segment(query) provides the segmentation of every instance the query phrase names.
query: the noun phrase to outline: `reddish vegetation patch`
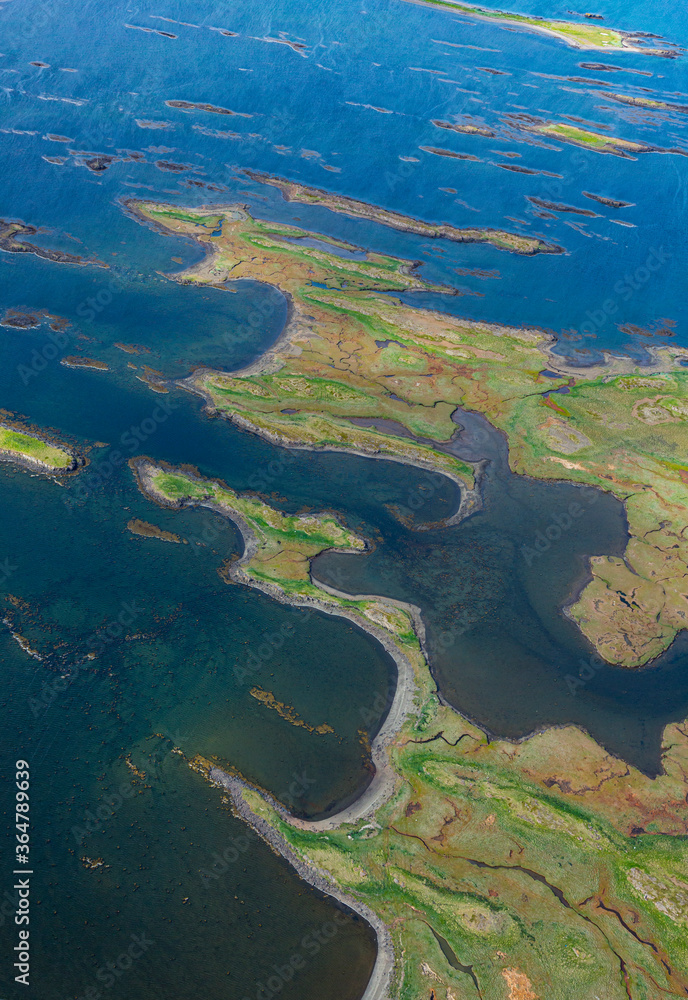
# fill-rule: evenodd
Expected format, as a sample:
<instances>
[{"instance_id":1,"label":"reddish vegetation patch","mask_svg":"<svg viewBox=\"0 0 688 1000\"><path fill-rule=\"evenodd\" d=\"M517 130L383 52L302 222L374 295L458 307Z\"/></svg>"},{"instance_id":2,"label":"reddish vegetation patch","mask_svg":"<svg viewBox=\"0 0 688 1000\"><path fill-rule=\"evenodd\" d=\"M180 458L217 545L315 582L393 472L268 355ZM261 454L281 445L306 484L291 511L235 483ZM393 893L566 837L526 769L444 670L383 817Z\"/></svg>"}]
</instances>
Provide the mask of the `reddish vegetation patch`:
<instances>
[{"instance_id":1,"label":"reddish vegetation patch","mask_svg":"<svg viewBox=\"0 0 688 1000\"><path fill-rule=\"evenodd\" d=\"M538 995L533 991L532 986L527 976L519 970L514 968L502 969L501 973L506 981L509 988L509 1000L539 1000Z\"/></svg>"}]
</instances>

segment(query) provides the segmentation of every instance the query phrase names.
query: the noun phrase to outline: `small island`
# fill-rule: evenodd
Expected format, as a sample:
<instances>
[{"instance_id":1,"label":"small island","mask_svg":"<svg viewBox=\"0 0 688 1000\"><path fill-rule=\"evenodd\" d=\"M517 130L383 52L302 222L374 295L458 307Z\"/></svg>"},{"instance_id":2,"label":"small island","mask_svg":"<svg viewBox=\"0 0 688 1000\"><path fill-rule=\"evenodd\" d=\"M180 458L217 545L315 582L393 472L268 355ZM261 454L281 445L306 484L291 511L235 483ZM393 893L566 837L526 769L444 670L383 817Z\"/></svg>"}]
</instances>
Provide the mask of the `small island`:
<instances>
[{"instance_id":1,"label":"small island","mask_svg":"<svg viewBox=\"0 0 688 1000\"><path fill-rule=\"evenodd\" d=\"M667 152L657 147L596 132L566 123L548 122L524 114L508 116L507 123L516 129L562 141L598 152L619 156L652 152Z\"/></svg>"},{"instance_id":2,"label":"small island","mask_svg":"<svg viewBox=\"0 0 688 1000\"><path fill-rule=\"evenodd\" d=\"M23 466L29 470L56 473L65 473L75 471L81 462L66 445L59 443L36 431L28 432L15 423L2 422L0 426L0 461L9 461Z\"/></svg>"},{"instance_id":3,"label":"small island","mask_svg":"<svg viewBox=\"0 0 688 1000\"><path fill-rule=\"evenodd\" d=\"M435 224L416 219L364 202L244 168L243 173L252 179L278 187L286 201L293 201L308 204L318 204L337 212L353 217L370 219L397 230L414 233L430 238L442 238L461 243L488 243L500 249L526 255L541 253L564 253L563 248L539 238L490 228L457 228L444 223ZM487 131L474 128L470 132L485 135ZM443 123L442 127L455 128L448 123ZM465 131L469 126L455 129Z\"/></svg>"},{"instance_id":4,"label":"small island","mask_svg":"<svg viewBox=\"0 0 688 1000\"><path fill-rule=\"evenodd\" d=\"M62 358L60 363L66 367L75 368L84 368L102 371L109 371L108 365L97 359L76 355L69 355Z\"/></svg>"},{"instance_id":5,"label":"small island","mask_svg":"<svg viewBox=\"0 0 688 1000\"><path fill-rule=\"evenodd\" d=\"M101 267L109 267L105 263L94 258L89 259L60 250L44 247L19 238L36 235L38 231L36 226L19 222L12 222L0 219L0 251L11 253L28 253L55 263L75 264L83 266L90 265Z\"/></svg>"},{"instance_id":6,"label":"small island","mask_svg":"<svg viewBox=\"0 0 688 1000\"><path fill-rule=\"evenodd\" d=\"M128 530L133 534L141 537L152 538L173 543L180 544L186 541L176 534L162 529L155 525L137 518L133 518L128 521L127 526Z\"/></svg>"},{"instance_id":7,"label":"small island","mask_svg":"<svg viewBox=\"0 0 688 1000\"><path fill-rule=\"evenodd\" d=\"M465 122L449 122L437 119L433 119L432 124L442 129L454 131L461 134L476 135L489 138L493 138L497 135L493 130L483 126Z\"/></svg>"},{"instance_id":8,"label":"small island","mask_svg":"<svg viewBox=\"0 0 688 1000\"><path fill-rule=\"evenodd\" d=\"M597 96L634 107L640 107L655 110L681 113L684 114L688 113L688 105L682 104L677 104L655 99L645 97L602 91L595 91Z\"/></svg>"}]
</instances>

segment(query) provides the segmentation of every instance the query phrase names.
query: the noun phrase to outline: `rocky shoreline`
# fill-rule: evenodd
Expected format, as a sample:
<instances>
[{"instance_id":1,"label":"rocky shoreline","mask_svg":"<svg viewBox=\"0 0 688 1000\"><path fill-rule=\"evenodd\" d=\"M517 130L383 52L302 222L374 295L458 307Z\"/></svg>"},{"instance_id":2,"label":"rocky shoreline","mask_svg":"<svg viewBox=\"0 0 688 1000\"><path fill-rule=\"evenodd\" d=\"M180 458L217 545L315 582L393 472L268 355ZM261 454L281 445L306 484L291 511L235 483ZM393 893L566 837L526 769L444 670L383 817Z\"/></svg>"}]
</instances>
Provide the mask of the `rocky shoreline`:
<instances>
[{"instance_id":1,"label":"rocky shoreline","mask_svg":"<svg viewBox=\"0 0 688 1000\"><path fill-rule=\"evenodd\" d=\"M244 548L242 555L227 566L226 574L233 581L260 591L277 601L291 606L315 609L329 615L345 618L375 638L395 662L397 677L394 697L383 724L371 744L371 758L376 774L361 795L350 805L331 817L313 821L299 820L282 811L286 820L302 828L317 831L333 829L345 822L354 822L373 813L393 793L396 777L385 752L409 715L414 712L417 687L413 665L393 640L389 632L348 608L304 595L288 594L276 585L250 577L243 568L257 553L258 543L254 530L237 511L211 500L171 501L159 495L152 481L150 459L143 456L129 461L141 492L161 506L176 509L192 506L204 507L230 519L238 529L242 537ZM314 579L314 584L324 592L351 601L370 599L401 608L408 613L422 649L425 639L425 631L419 609L406 603L371 595L352 595L338 591ZM192 475L187 468L185 475Z\"/></svg>"},{"instance_id":2,"label":"rocky shoreline","mask_svg":"<svg viewBox=\"0 0 688 1000\"><path fill-rule=\"evenodd\" d=\"M153 483L152 470L155 466L145 457L139 457L129 462L141 491L161 506L176 509L191 506L203 506L232 520L242 536L244 547L242 555L228 566L227 575L234 581L261 591L281 603L299 607L316 608L324 613L346 618L375 638L393 659L398 670L394 698L383 724L371 744L371 758L375 771L371 781L355 800L337 813L324 819L308 821L294 817L278 802L262 789L254 789L248 782L215 766L209 773L210 780L229 790L235 812L292 865L301 878L358 913L374 928L377 937L378 951L374 970L362 1000L384 1000L388 995L396 964L396 958L389 930L384 923L369 907L342 891L321 871L298 856L276 830L252 811L242 795L245 788L257 791L285 821L297 828L314 832L333 830L345 823L354 823L363 818L374 819L375 811L393 795L398 780L387 751L409 715L417 711L415 703L417 687L413 665L386 631L346 608L313 598L287 594L276 585L253 579L243 570L258 550L257 538L252 528L238 512L210 500L172 501L160 496ZM384 599L384 603L390 603L407 611L412 618L414 630L423 646L425 633L419 609L402 602ZM364 595L349 595L314 581L325 593L351 600L365 599ZM382 600L371 594L371 600Z\"/></svg>"},{"instance_id":3,"label":"rocky shoreline","mask_svg":"<svg viewBox=\"0 0 688 1000\"><path fill-rule=\"evenodd\" d=\"M349 894L344 892L324 873L298 856L285 840L268 822L253 811L244 799L243 792L251 786L238 777L230 774L217 767L212 767L208 776L211 782L227 790L230 796L235 814L250 826L272 849L286 860L303 880L362 917L375 931L377 942L377 955L372 974L361 1000L386 1000L390 994L390 987L397 964L395 952L390 932L383 920L367 905ZM272 805L282 810L275 801L271 801Z\"/></svg>"},{"instance_id":4,"label":"rocky shoreline","mask_svg":"<svg viewBox=\"0 0 688 1000\"><path fill-rule=\"evenodd\" d=\"M72 475L88 463L87 459L73 451L61 442L56 441L44 435L30 434L25 429L13 424L0 424L0 429L6 429L15 430L54 448L58 448L72 458L68 465L56 466L37 458L9 448L0 447L0 462L8 462L19 466L30 472L46 473L59 476Z\"/></svg>"}]
</instances>

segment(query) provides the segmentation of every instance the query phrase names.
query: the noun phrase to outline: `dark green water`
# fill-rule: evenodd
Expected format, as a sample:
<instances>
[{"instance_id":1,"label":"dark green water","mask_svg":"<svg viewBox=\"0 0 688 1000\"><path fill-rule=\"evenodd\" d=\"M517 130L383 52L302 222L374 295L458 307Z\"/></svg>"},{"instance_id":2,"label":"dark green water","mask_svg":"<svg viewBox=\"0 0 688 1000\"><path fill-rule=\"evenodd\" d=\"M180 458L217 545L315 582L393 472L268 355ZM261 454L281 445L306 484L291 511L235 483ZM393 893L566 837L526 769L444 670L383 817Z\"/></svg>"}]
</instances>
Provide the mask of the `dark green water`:
<instances>
[{"instance_id":1,"label":"dark green water","mask_svg":"<svg viewBox=\"0 0 688 1000\"><path fill-rule=\"evenodd\" d=\"M374 938L361 921L342 915L335 925L333 907L295 878L290 870L221 805L219 794L169 750L172 742L144 737L113 677L103 676L68 688L38 724L26 704L27 667L3 637L3 713L11 706L12 724L3 726L1 779L9 790L18 746L32 765L33 872L31 917L32 982L40 983L40 996L48 1000L99 995L131 999L151 996L256 998L259 987L296 955L304 959L295 980L283 982L282 996L318 997L324 989L354 999L363 991L374 952ZM16 928L4 917L0 931L3 949L9 954L16 939ZM149 944L132 965L125 954L136 936ZM79 857L103 858L108 868L86 869ZM122 758L127 750L145 778L136 779ZM5 975L4 996L25 995ZM3 833L4 858L11 857L9 837ZM117 978L107 969L114 962Z\"/></svg>"}]
</instances>

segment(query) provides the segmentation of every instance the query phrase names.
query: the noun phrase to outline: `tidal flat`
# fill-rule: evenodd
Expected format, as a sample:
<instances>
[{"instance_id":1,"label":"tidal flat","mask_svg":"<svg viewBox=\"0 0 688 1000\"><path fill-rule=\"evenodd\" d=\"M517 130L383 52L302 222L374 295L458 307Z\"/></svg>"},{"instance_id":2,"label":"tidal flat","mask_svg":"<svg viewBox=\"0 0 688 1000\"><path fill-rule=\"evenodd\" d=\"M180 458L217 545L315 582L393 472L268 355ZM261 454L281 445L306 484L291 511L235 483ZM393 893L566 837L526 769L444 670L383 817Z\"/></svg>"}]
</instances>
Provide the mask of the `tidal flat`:
<instances>
[{"instance_id":1,"label":"tidal flat","mask_svg":"<svg viewBox=\"0 0 688 1000\"><path fill-rule=\"evenodd\" d=\"M684 101L682 11L642 0L632 11L598 9L604 21L521 2L522 22L470 16L442 6L373 2L353 18L349 4L237 4L221 18L202 0L193 15L143 8L135 15L90 2L50 11L5 3L3 218L26 228L5 233L0 249L1 401L13 418L47 430L90 463L69 478L5 463L0 467L1 775L10 783L19 746L33 767L37 877L32 896L35 993L50 1000L105 994L263 1000L271 989L287 1000L360 1000L389 925L393 964L405 997L504 999L508 994L622 999L682 991L685 837L685 651L651 573L681 575L648 535L637 504L655 487L663 501L647 517L680 523L683 383L660 368L654 347L686 348L680 212L684 157L602 154L580 144L505 126L512 111L622 139L646 150L681 146L682 114L659 106ZM426 288L378 292L410 308L498 329L546 329L549 351L534 351L532 382L517 363L519 395L499 434L509 435L509 463L470 421L480 406L470 397L434 413L377 391L403 364L406 386L435 375L386 322L365 398L299 393L290 378L282 444L203 409L205 400L175 385L201 369L232 378L280 345L290 297L250 278L216 287L181 284L170 276L199 266L208 246L142 226L120 209L131 197L204 212L210 241L226 204L292 230L296 247L361 262L368 253L420 263L414 274ZM310 616L231 577L244 543L228 518L206 507L164 508L141 496L127 464L131 457L196 468L196 476L258 501L283 518L334 515L366 551L315 557L309 585L352 602L358 588L426 604L426 657L419 639L414 665L418 713L387 749L393 796L373 813L371 765L399 691L395 664L377 641L343 618ZM232 814L228 791L187 766L200 753L218 773L239 769L256 815L278 828L308 877L317 867L328 883L316 893ZM464 614L474 587L478 612L495 617L490 655L469 678L471 704L461 708L462 632L451 645L456 607L468 641L488 632L488 620ZM614 44L587 52L526 22L541 14L594 42L616 32L640 50ZM108 989L96 975L124 954L135 936L155 944ZM296 447L310 433L367 441L364 455ZM332 891L356 895L372 916L340 925ZM603 428L613 428L615 450L655 443L637 462L603 455ZM283 199L280 189L243 171L266 174L333 201ZM631 647L618 643L640 605L659 616L661 627L630 633ZM472 326L451 349L500 350ZM507 666L515 648L547 652L542 664L519 658L511 685ZM63 355L98 359L109 371L67 367ZM21 990L0 964L0 988L12 1000ZM16 941L9 920L0 926L5 955ZM645 281L649 247L666 251ZM153 525L161 534L132 534L130 523ZM494 395L512 396L513 383L494 381ZM569 618L587 583L592 601ZM605 350L623 359L624 370L605 364ZM408 463L432 451L432 469ZM670 556L675 545L668 532L659 547Z\"/></svg>"},{"instance_id":2,"label":"tidal flat","mask_svg":"<svg viewBox=\"0 0 688 1000\"><path fill-rule=\"evenodd\" d=\"M459 406L483 414L507 439L510 468L537 478L558 479L602 488L625 502L631 538L627 550L595 557L592 578L572 603L570 613L599 653L614 666L639 667L658 657L688 623L688 613L681 590L688 554L681 533L686 514L682 464L675 461L688 412L682 399L688 356L683 349L659 348L645 368L612 356L583 372L553 354L553 338L543 330L473 323L413 305L413 294L443 291L420 277L416 264L376 254L357 259L298 241L303 231L254 219L243 207L230 206L209 222L205 212L147 203L129 203L129 211L166 231L193 236L209 250L204 262L174 277L182 283L221 286L234 278L262 279L289 298L290 316L279 341L260 361L230 375L201 369L182 384L205 398L208 413L218 413L279 444L384 456L444 473L471 489L475 473L458 450L446 447L456 429L452 417ZM337 209L347 215L351 207L341 198ZM654 427L653 439L647 439L646 426Z\"/></svg>"}]
</instances>

